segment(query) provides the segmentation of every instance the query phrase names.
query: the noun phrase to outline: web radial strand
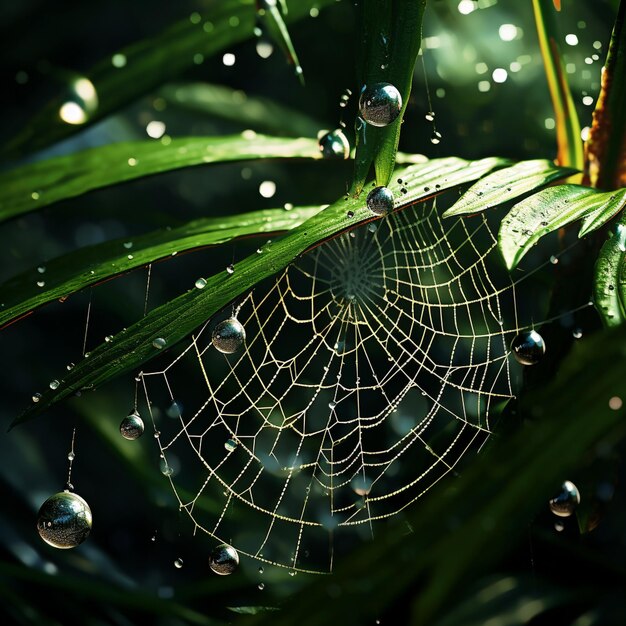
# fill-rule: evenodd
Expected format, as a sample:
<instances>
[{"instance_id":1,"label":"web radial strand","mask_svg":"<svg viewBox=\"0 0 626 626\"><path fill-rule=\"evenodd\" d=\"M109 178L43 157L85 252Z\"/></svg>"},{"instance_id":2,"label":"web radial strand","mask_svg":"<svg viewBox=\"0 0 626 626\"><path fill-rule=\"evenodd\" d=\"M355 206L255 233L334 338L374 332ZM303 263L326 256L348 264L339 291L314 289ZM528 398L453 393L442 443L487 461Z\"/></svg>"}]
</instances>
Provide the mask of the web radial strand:
<instances>
[{"instance_id":1,"label":"web radial strand","mask_svg":"<svg viewBox=\"0 0 626 626\"><path fill-rule=\"evenodd\" d=\"M389 217L336 238L308 253L268 284L260 286L239 304L237 317L246 329L246 345L235 354L221 354L211 344L211 329L232 311L212 320L165 370L143 374L148 396L154 407L177 401L173 419L156 416L160 444L178 499L199 529L253 557L297 570L328 571L332 566L333 545L351 546L356 538L377 532L374 522L398 514L456 467L468 448L478 449L490 434L492 409L513 396L508 345L521 324L516 307L516 290L520 288L503 268L492 228L484 218L442 223L437 207L421 205Z\"/></svg>"}]
</instances>

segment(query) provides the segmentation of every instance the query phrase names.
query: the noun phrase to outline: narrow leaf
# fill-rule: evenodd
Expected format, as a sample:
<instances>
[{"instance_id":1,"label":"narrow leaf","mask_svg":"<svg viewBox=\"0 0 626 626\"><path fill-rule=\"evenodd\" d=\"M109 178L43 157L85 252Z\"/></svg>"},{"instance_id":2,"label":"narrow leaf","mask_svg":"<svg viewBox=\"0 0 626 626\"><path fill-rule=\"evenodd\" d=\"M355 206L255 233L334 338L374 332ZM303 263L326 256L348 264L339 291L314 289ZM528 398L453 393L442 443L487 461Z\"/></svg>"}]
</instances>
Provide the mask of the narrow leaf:
<instances>
[{"instance_id":1,"label":"narrow leaf","mask_svg":"<svg viewBox=\"0 0 626 626\"><path fill-rule=\"evenodd\" d=\"M315 137L324 124L302 113L266 98L254 96L225 86L204 83L168 84L160 91L160 95L171 105L237 123L243 127L280 136L305 137Z\"/></svg>"},{"instance_id":2,"label":"narrow leaf","mask_svg":"<svg viewBox=\"0 0 626 626\"><path fill-rule=\"evenodd\" d=\"M247 235L276 233L289 230L321 210L320 207L295 208L288 212L283 209L263 210L231 216L198 219L175 228L158 230L132 239L120 239L78 250L55 259L45 264L44 273L38 268L33 268L13 277L0 286L2 297L2 307L0 311L0 328L42 305L57 299L63 300L70 294L120 274L181 252L222 243Z\"/></svg>"},{"instance_id":3,"label":"narrow leaf","mask_svg":"<svg viewBox=\"0 0 626 626\"><path fill-rule=\"evenodd\" d=\"M269 137L254 134L250 137L241 135L222 137L196 137L173 139L168 145L155 141L125 142L90 149L77 153L34 163L0 174L0 221L5 220L96 189L159 173L203 164L269 158L279 159L290 158L319 159L321 155L317 141L307 138L293 139Z\"/></svg>"},{"instance_id":4,"label":"narrow leaf","mask_svg":"<svg viewBox=\"0 0 626 626\"><path fill-rule=\"evenodd\" d=\"M264 247L262 254L253 254L237 263L233 274L223 271L207 279L204 288L191 290L154 310L132 326L114 336L112 341L103 343L65 375L57 390L46 390L37 403L26 409L14 424L36 416L48 407L79 390L93 388L123 373L134 369L159 354L161 342L154 342L157 338L165 340L165 347L173 346L191 333L213 315L262 280L282 270L297 256L327 239L372 220L374 216L366 207L363 201L350 197L338 201L310 218L279 240ZM402 178L406 194L400 193L400 184L393 183L391 187L398 199L397 210L446 190L476 179L503 164L501 159L494 158L471 162L451 157L412 166L397 172Z\"/></svg>"},{"instance_id":5,"label":"narrow leaf","mask_svg":"<svg viewBox=\"0 0 626 626\"><path fill-rule=\"evenodd\" d=\"M545 189L516 204L502 221L499 233L499 246L508 268L513 269L533 245L543 236L585 216L599 212L611 211L615 213L626 201L626 193L619 194L607 192L603 193L591 188L576 185L566 184Z\"/></svg>"},{"instance_id":6,"label":"narrow leaf","mask_svg":"<svg viewBox=\"0 0 626 626\"><path fill-rule=\"evenodd\" d=\"M581 237L599 228L619 213L626 205L626 188L620 190L601 195L608 196L608 200L584 218L579 235Z\"/></svg>"},{"instance_id":7,"label":"narrow leaf","mask_svg":"<svg viewBox=\"0 0 626 626\"><path fill-rule=\"evenodd\" d=\"M616 326L622 324L626 319L626 266L625 262L626 256L626 215L616 225L611 237L606 241L602 247L596 262L594 278L593 295L594 303L606 326Z\"/></svg>"},{"instance_id":8,"label":"narrow leaf","mask_svg":"<svg viewBox=\"0 0 626 626\"><path fill-rule=\"evenodd\" d=\"M551 161L543 159L518 162L510 167L499 170L481 179L466 191L456 203L442 215L447 217L478 213L510 201L551 182L569 176L577 170L557 166Z\"/></svg>"},{"instance_id":9,"label":"narrow leaf","mask_svg":"<svg viewBox=\"0 0 626 626\"><path fill-rule=\"evenodd\" d=\"M112 54L108 56L87 72L85 77L92 83L97 97L97 109L88 115L84 123L79 125L64 123L59 114L62 106L68 101L68 93L63 93L52 101L31 120L8 145L5 152L6 156L13 157L42 148L71 135L90 125L168 81L178 80L185 71L195 65L195 59L206 58L221 52L253 36L256 12L254 6L255 0L220 0L209 3L208 8L200 13L194 13L157 36L137 42L123 49L112 51L125 61L122 67L112 65ZM308 16L312 6L321 9L335 4L335 0L298 0L285 19L291 23Z\"/></svg>"}]
</instances>

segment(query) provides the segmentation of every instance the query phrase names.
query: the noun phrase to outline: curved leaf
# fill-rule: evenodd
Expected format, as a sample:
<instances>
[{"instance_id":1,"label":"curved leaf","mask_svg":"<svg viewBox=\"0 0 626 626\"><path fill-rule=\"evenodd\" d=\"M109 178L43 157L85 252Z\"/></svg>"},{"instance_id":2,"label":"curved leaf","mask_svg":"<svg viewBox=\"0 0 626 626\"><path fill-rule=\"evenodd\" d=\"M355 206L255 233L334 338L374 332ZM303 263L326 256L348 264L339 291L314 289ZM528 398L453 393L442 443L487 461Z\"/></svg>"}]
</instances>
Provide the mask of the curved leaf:
<instances>
[{"instance_id":1,"label":"curved leaf","mask_svg":"<svg viewBox=\"0 0 626 626\"><path fill-rule=\"evenodd\" d=\"M315 137L320 129L325 128L323 124L296 110L262 97L252 96L241 91L224 86L205 83L168 84L159 93L169 104L241 124L244 128L248 127L261 132L269 132L280 136L307 137Z\"/></svg>"},{"instance_id":2,"label":"curved leaf","mask_svg":"<svg viewBox=\"0 0 626 626\"><path fill-rule=\"evenodd\" d=\"M123 61L123 66L114 66L110 56L99 62L85 75L93 85L98 100L97 108L81 126L64 123L59 115L60 109L68 99L68 93L60 95L39 112L9 144L6 149L6 156L12 157L44 147L71 135L99 120L151 90L168 81L180 79L181 74L198 61L218 53L253 36L256 15L255 0L221 0L209 3L206 10L194 13L157 36L133 44L116 52ZM334 4L336 0L298 0L286 18L289 23L308 16L312 6L320 9Z\"/></svg>"},{"instance_id":3,"label":"curved leaf","mask_svg":"<svg viewBox=\"0 0 626 626\"><path fill-rule=\"evenodd\" d=\"M579 234L579 238L599 228L619 213L623 209L626 204L626 188L614 192L602 194L608 196L609 200L587 215L583 220Z\"/></svg>"},{"instance_id":4,"label":"curved leaf","mask_svg":"<svg viewBox=\"0 0 626 626\"><path fill-rule=\"evenodd\" d=\"M202 247L220 244L241 236L288 231L321 210L321 207L295 208L288 212L283 209L263 210L231 216L198 219L175 228L158 230L132 239L120 239L78 250L55 259L37 268L33 268L13 277L0 286L3 301L0 305L0 328L42 305L57 299L64 299L74 292L155 261L182 252Z\"/></svg>"},{"instance_id":5,"label":"curved leaf","mask_svg":"<svg viewBox=\"0 0 626 626\"><path fill-rule=\"evenodd\" d=\"M305 138L291 139L244 134L224 137L196 137L173 139L165 145L157 141L123 142L90 149L81 152L34 163L0 174L0 221L100 188L159 173L197 165L234 161L269 158L299 158L318 159L322 157L316 140Z\"/></svg>"},{"instance_id":6,"label":"curved leaf","mask_svg":"<svg viewBox=\"0 0 626 626\"><path fill-rule=\"evenodd\" d=\"M552 161L544 159L538 159L519 162L511 166L497 171L481 179L466 191L461 197L451 208L444 212L443 217L447 217L478 213L495 207L525 194L551 182L568 176L577 171L573 169L556 166Z\"/></svg>"},{"instance_id":7,"label":"curved leaf","mask_svg":"<svg viewBox=\"0 0 626 626\"><path fill-rule=\"evenodd\" d=\"M582 217L599 212L614 214L622 208L626 202L626 191L618 193L600 192L594 189L576 185L566 184L545 189L516 204L502 221L499 233L499 246L508 269L514 269L526 253L541 237Z\"/></svg>"},{"instance_id":8,"label":"curved leaf","mask_svg":"<svg viewBox=\"0 0 626 626\"><path fill-rule=\"evenodd\" d=\"M80 390L97 386L123 373L134 369L159 354L160 350L153 343L157 338L165 340L166 347L172 346L187 336L213 315L259 282L283 269L297 256L327 239L375 219L363 201L350 197L339 200L310 218L279 240L263 247L261 254L253 254L237 263L233 275L225 270L207 279L203 289L193 289L154 310L132 326L114 336L112 341L103 343L66 374L56 390L47 389L38 401L25 410L14 424L33 417L62 399ZM431 197L442 191L476 179L502 164L502 160L494 158L471 162L451 157L412 166L398 172L408 193L400 194L400 183L393 183L391 187L399 199L397 209Z\"/></svg>"},{"instance_id":9,"label":"curved leaf","mask_svg":"<svg viewBox=\"0 0 626 626\"><path fill-rule=\"evenodd\" d=\"M626 256L626 215L617 224L611 237L606 241L602 247L595 266L593 294L594 303L606 326L616 326L622 324L626 319L626 266L625 262Z\"/></svg>"}]
</instances>

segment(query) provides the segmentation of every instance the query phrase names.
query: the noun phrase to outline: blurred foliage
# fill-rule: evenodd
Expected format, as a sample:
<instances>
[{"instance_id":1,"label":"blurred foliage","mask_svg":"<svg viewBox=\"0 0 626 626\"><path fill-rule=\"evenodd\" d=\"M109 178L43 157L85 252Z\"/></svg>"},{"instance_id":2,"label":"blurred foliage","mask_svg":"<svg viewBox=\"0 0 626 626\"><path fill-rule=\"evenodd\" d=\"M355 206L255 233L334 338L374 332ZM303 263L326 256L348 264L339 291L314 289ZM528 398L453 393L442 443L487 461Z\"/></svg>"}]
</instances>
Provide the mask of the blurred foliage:
<instances>
[{"instance_id":1,"label":"blurred foliage","mask_svg":"<svg viewBox=\"0 0 626 626\"><path fill-rule=\"evenodd\" d=\"M0 483L5 502L0 515L0 616L8 624L205 624L230 622L317 623L511 624L592 626L624 623L626 501L623 494L624 410L609 409L608 399L624 393L624 328L592 334L600 324L594 315L567 316L553 332L570 352L573 328L584 328L571 356L542 368L528 395L505 412L497 437L460 478L450 478L411 509L408 518L383 529L379 537L343 559L332 577L314 578L267 568L261 579L254 563L244 563L236 576L215 577L207 570L208 539L194 535L159 469L158 450L147 437L129 446L116 429L134 400L127 380L112 381L102 390L52 407L41 417L0 437ZM186 137L224 136L249 129L290 137L307 134L309 154L316 127L331 129L354 118L356 101L340 111L338 100L347 87L359 94L354 68L361 41L350 1L291 1L284 20L307 79L302 89L283 55L254 39L254 0L95 2L25 0L0 5L0 32L4 43L0 74L4 92L0 130L4 148L3 198L18 181L11 168L36 171L47 157L82 164L80 151L119 142L137 142L156 153ZM399 147L406 152L472 160L498 155L518 161L555 158L557 120L550 101L530 2L429 0L424 16L422 53L414 70ZM168 237L184 236L187 226L221 216L240 227L240 214L283 206L317 206L334 202L348 190L353 169L350 162L255 161L173 171L74 197L68 193L52 208L16 216L1 226L0 281L23 274L31 284L59 264L68 272L92 249L100 260L108 247L132 240L165 245ZM144 269L114 279L53 303L1 331L3 422L7 428L38 389L88 349L180 294L181 288L254 250L260 242L236 239L217 247L171 258L151 268L148 297ZM564 1L556 22L564 67L581 127L588 127L618 3L606 0ZM38 541L34 516L43 499L63 486L72 427L78 426L73 482L94 510L94 529L89 541L75 551L56 551ZM583 489L582 534L572 518L556 531L545 502L566 477ZM607 306L624 316L623 240L613 236L604 247ZM567 290L591 295L591 285L578 285L585 271L573 261L561 276ZM66 124L57 115L67 101L82 105L86 123ZM76 81L88 76L98 102L76 101ZM89 167L90 176L107 177L111 170L105 160ZM259 197L259 185L268 179L277 185L273 198ZM555 311L573 307L556 290ZM440 143L430 142L434 129L442 135ZM583 258L588 268L596 254ZM75 170L54 172L71 177Z\"/></svg>"}]
</instances>

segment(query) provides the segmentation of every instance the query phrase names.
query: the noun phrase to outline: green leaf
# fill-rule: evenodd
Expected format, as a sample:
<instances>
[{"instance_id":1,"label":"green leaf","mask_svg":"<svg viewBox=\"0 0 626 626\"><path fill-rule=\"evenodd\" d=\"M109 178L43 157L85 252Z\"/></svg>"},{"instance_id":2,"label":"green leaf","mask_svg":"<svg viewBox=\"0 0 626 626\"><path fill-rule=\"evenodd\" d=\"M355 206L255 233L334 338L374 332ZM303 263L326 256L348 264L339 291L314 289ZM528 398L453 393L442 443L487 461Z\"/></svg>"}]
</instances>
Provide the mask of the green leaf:
<instances>
[{"instance_id":1,"label":"green leaf","mask_svg":"<svg viewBox=\"0 0 626 626\"><path fill-rule=\"evenodd\" d=\"M206 279L206 286L202 289L193 289L154 310L132 326L116 335L112 341L102 344L64 376L57 390L46 390L38 402L26 409L13 425L33 417L60 400L80 390L93 388L113 378L138 367L161 352L152 342L158 338L164 339L167 347L171 347L187 336L213 315L262 280L282 270L296 257L327 239L347 230L376 219L361 200L350 197L339 200L289 232L284 238L264 247L262 254L253 254L238 263L232 276L224 271ZM474 180L503 164L501 159L491 158L470 162L454 157L450 157L412 166L398 172L408 193L400 194L400 184L393 183L391 187L398 199L397 210L446 190Z\"/></svg>"},{"instance_id":2,"label":"green leaf","mask_svg":"<svg viewBox=\"0 0 626 626\"><path fill-rule=\"evenodd\" d=\"M158 141L123 142L90 149L77 153L34 163L0 174L0 221L8 219L93 190L151 175L197 165L267 158L297 158L320 159L321 154L316 140L305 138L293 139L269 137L254 134L250 137L241 135L222 137L196 137L173 139L166 145Z\"/></svg>"},{"instance_id":3,"label":"green leaf","mask_svg":"<svg viewBox=\"0 0 626 626\"><path fill-rule=\"evenodd\" d=\"M304 77L302 68L293 45L286 25L283 18L283 13L287 14L286 7L286 3L278 5L275 0L256 0L259 22L263 29L278 46L285 56L289 64L293 65L297 77L302 85L304 85Z\"/></svg>"},{"instance_id":4,"label":"green leaf","mask_svg":"<svg viewBox=\"0 0 626 626\"><path fill-rule=\"evenodd\" d=\"M302 113L266 98L258 97L224 86L205 83L167 84L159 93L170 105L177 106L200 113L238 123L243 127L280 136L307 137L314 137L325 125Z\"/></svg>"},{"instance_id":5,"label":"green leaf","mask_svg":"<svg viewBox=\"0 0 626 626\"><path fill-rule=\"evenodd\" d=\"M625 262L626 254L626 215L616 225L613 234L603 245L597 258L594 275L593 297L596 308L599 312L606 326L616 326L622 324L626 319L626 266Z\"/></svg>"},{"instance_id":6,"label":"green leaf","mask_svg":"<svg viewBox=\"0 0 626 626\"><path fill-rule=\"evenodd\" d=\"M42 148L71 135L90 125L166 82L179 79L184 72L195 65L197 59L207 58L253 36L253 31L256 17L255 0L221 0L209 3L209 8L182 20L157 36L134 43L127 47L111 53L122 54L125 64L121 67L114 67L111 54L86 73L86 77L92 84L97 95L97 107L84 124L75 125L64 123L58 114L64 103L73 99L70 93L62 93L30 120L6 148L6 156L13 157ZM292 8L286 19L291 23L308 16L312 6L321 9L335 4L335 0L299 0Z\"/></svg>"},{"instance_id":7,"label":"green leaf","mask_svg":"<svg viewBox=\"0 0 626 626\"><path fill-rule=\"evenodd\" d=\"M11 278L1 285L2 305L0 312L0 328L42 305L57 299L63 300L72 293L120 274L181 252L223 243L238 237L288 231L321 210L321 207L302 207L286 211L282 209L261 210L245 214L225 217L202 218L171 229L162 229L131 239L119 239L92 246L64 255L45 264L44 273L35 267Z\"/></svg>"},{"instance_id":8,"label":"green leaf","mask_svg":"<svg viewBox=\"0 0 626 626\"><path fill-rule=\"evenodd\" d=\"M347 626L370 623L387 608L402 602L405 607L413 590L415 600L408 624L431 624L455 606L449 599L457 597L483 571L510 551L518 538L528 531L529 521L541 510L546 510L548 500L564 479L597 444L614 445L624 440L624 410L612 411L607 408L607 398L622 394L626 368L623 350L626 340L626 327L602 332L578 342L550 385L525 397L522 406L525 414L534 418L527 427L485 449L460 476L450 477L404 512L404 519L381 531L374 541L353 552L350 557L336 564L332 578L333 588L342 591L332 604L333 622ZM273 626L318 626L317 608L328 600L328 579L322 578L314 581L291 598L280 613L251 619L250 624ZM589 371L602 371L603 375L590 382Z\"/></svg>"},{"instance_id":9,"label":"green leaf","mask_svg":"<svg viewBox=\"0 0 626 626\"><path fill-rule=\"evenodd\" d=\"M555 180L566 177L577 171L575 169L556 166L552 161L542 159L518 162L510 167L499 170L480 180L467 190L455 204L442 215L448 217L478 213L493 208L523 195Z\"/></svg>"},{"instance_id":10,"label":"green leaf","mask_svg":"<svg viewBox=\"0 0 626 626\"><path fill-rule=\"evenodd\" d=\"M610 213L614 214L622 208L626 202L626 189L621 192L599 192L594 189L576 185L566 184L544 189L516 204L502 221L499 233L499 246L508 268L513 269L533 245L543 236L585 216Z\"/></svg>"},{"instance_id":11,"label":"green leaf","mask_svg":"<svg viewBox=\"0 0 626 626\"><path fill-rule=\"evenodd\" d=\"M588 214L583 220L579 234L579 238L598 229L615 216L623 209L626 204L626 188L607 194L602 194L609 197L607 202L601 205L595 210Z\"/></svg>"},{"instance_id":12,"label":"green leaf","mask_svg":"<svg viewBox=\"0 0 626 626\"><path fill-rule=\"evenodd\" d=\"M382 82L390 83L398 89L402 97L402 109L394 122L382 128L371 126L358 117L355 124L356 140L355 171L351 194L358 195L362 190L372 164L376 165L376 185L388 185L393 172L403 116L410 97L415 62L421 46L421 31L425 0L363 0L358 6L360 25L361 45L359 50L358 75L360 85L364 86Z\"/></svg>"},{"instance_id":13,"label":"green leaf","mask_svg":"<svg viewBox=\"0 0 626 626\"><path fill-rule=\"evenodd\" d=\"M260 606L239 606L235 607L227 607L228 610L234 613L246 615L254 615L258 614L271 612L275 612L281 610L276 607Z\"/></svg>"}]
</instances>

